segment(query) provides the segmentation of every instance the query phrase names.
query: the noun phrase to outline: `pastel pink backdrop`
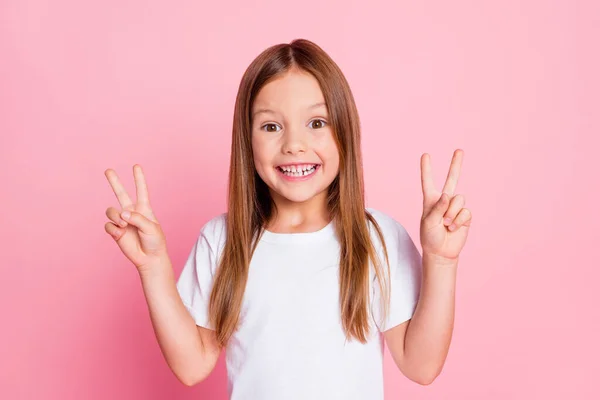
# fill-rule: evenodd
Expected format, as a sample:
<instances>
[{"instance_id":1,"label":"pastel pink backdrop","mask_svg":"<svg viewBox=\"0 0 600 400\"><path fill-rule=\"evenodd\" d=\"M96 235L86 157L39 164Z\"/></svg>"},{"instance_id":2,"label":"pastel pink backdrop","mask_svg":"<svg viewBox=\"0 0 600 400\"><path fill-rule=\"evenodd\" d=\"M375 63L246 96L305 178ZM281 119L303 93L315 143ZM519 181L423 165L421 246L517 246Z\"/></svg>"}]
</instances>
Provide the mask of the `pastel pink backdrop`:
<instances>
[{"instance_id":1,"label":"pastel pink backdrop","mask_svg":"<svg viewBox=\"0 0 600 400\"><path fill-rule=\"evenodd\" d=\"M341 67L352 86L362 120L368 205L386 211L403 223L418 244L421 201L419 158L424 151L431 153L437 183L441 188L454 148L466 150L458 193L464 194L475 220L460 262L455 333L444 371L432 385L423 387L406 380L385 353L386 399L600 399L597 387L598 333L598 225L598 107L599 103L598 3L579 1L428 2L354 1L253 2L81 1L4 0L0 5L0 103L1 259L0 399L226 399L226 377L223 357L210 378L192 389L179 383L164 362L152 330L138 276L103 229L106 207L117 204L102 171L114 167L133 192L132 165L138 162L145 168L154 207L167 235L171 258L178 275L202 224L224 210L233 105L239 81L249 62L268 46L303 36L321 45Z\"/></svg>"}]
</instances>

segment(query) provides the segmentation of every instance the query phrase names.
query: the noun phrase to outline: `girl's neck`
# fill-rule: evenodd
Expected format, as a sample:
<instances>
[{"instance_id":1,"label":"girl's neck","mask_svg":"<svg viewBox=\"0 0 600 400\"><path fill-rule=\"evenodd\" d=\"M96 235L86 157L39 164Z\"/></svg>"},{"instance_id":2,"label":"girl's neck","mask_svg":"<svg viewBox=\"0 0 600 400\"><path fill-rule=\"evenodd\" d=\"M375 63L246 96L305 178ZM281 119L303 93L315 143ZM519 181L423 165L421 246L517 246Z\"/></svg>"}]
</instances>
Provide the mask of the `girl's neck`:
<instances>
[{"instance_id":1,"label":"girl's neck","mask_svg":"<svg viewBox=\"0 0 600 400\"><path fill-rule=\"evenodd\" d=\"M272 196L275 203L275 212L265 228L270 231L276 233L302 233L318 231L328 225L331 220L327 206L326 200L326 193L322 193L305 202L294 202L276 195Z\"/></svg>"}]
</instances>

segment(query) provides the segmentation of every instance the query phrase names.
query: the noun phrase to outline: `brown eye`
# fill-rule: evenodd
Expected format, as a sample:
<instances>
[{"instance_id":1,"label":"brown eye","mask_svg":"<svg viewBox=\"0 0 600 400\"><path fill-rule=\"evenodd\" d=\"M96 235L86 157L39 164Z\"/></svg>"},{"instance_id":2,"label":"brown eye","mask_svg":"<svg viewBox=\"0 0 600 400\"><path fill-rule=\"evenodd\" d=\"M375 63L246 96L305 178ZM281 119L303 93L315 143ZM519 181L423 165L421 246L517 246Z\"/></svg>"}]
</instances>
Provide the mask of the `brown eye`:
<instances>
[{"instance_id":1,"label":"brown eye","mask_svg":"<svg viewBox=\"0 0 600 400\"><path fill-rule=\"evenodd\" d=\"M260 129L263 129L267 131L268 132L277 132L276 128L275 130L268 127L273 127L278 128L278 126L274 124L266 124Z\"/></svg>"},{"instance_id":2,"label":"brown eye","mask_svg":"<svg viewBox=\"0 0 600 400\"><path fill-rule=\"evenodd\" d=\"M310 122L314 125L313 126L314 129L318 129L323 128L326 123L324 120L321 119L317 119ZM316 126L312 123L317 123L317 125Z\"/></svg>"}]
</instances>

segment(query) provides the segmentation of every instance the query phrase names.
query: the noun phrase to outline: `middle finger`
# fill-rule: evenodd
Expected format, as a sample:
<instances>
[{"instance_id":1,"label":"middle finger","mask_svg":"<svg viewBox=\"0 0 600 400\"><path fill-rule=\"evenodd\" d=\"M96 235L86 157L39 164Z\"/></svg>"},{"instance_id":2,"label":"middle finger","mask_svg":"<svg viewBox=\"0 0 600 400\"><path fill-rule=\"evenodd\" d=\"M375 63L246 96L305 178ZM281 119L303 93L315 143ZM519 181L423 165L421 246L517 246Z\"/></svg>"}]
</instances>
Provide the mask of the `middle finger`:
<instances>
[{"instance_id":1,"label":"middle finger","mask_svg":"<svg viewBox=\"0 0 600 400\"><path fill-rule=\"evenodd\" d=\"M444 225L448 226L455 218L460 211L465 205L465 199L463 195L457 194L450 200L450 204L444 216Z\"/></svg>"},{"instance_id":2,"label":"middle finger","mask_svg":"<svg viewBox=\"0 0 600 400\"><path fill-rule=\"evenodd\" d=\"M126 190L120 181L115 171L111 169L107 169L105 172L105 176L106 176L120 204L123 209L131 208L133 204Z\"/></svg>"},{"instance_id":3,"label":"middle finger","mask_svg":"<svg viewBox=\"0 0 600 400\"><path fill-rule=\"evenodd\" d=\"M460 149L458 149L454 152L450 167L445 184L442 191L446 193L450 196L454 195L457 185L460 173L463 155L463 151Z\"/></svg>"}]
</instances>

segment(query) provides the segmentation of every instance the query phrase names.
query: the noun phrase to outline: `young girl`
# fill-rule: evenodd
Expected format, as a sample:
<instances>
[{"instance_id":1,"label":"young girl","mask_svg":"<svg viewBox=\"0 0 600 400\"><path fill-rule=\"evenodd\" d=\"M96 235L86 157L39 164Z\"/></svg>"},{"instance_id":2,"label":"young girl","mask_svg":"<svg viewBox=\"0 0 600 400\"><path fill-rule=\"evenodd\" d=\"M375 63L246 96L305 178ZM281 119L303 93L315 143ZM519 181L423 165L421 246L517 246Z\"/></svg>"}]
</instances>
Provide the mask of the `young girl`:
<instances>
[{"instance_id":1,"label":"young girl","mask_svg":"<svg viewBox=\"0 0 600 400\"><path fill-rule=\"evenodd\" d=\"M108 208L106 229L140 274L157 340L168 364L179 380L190 387L208 377L222 351L225 347L230 399L383 399L383 338L403 375L420 384L430 384L440 372L445 361L453 328L456 272L459 254L465 243L471 218L463 196L454 194L463 152L457 149L442 193L435 189L427 153L421 159L424 211L421 220L422 257L403 226L381 211L365 208L358 113L349 86L340 69L321 48L306 39L269 47L252 62L242 78L235 105L229 177L228 212L205 223L177 281L174 276L162 230L151 209L142 167L134 165L137 200L133 203L112 169L105 172L122 208Z\"/></svg>"}]
</instances>

